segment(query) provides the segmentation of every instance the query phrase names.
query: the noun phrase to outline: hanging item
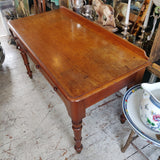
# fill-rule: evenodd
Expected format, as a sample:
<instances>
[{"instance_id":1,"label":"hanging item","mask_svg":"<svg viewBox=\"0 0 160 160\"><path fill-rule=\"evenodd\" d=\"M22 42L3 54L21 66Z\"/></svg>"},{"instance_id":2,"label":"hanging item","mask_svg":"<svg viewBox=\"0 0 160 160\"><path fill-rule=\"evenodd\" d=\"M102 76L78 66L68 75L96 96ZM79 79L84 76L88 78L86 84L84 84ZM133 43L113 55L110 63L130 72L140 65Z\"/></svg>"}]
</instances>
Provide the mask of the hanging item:
<instances>
[{"instance_id":1,"label":"hanging item","mask_svg":"<svg viewBox=\"0 0 160 160\"><path fill-rule=\"evenodd\" d=\"M29 16L29 5L28 0L15 0L15 6L17 14L17 17L22 17Z\"/></svg>"}]
</instances>

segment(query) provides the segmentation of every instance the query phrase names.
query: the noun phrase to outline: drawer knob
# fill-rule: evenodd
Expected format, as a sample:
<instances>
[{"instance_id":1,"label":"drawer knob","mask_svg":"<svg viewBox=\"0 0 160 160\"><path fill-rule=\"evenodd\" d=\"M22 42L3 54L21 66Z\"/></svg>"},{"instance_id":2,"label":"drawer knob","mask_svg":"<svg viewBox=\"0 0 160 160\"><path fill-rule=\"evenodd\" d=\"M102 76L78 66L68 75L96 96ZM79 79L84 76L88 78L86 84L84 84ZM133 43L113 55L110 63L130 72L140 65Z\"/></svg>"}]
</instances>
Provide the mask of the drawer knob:
<instances>
[{"instance_id":1,"label":"drawer knob","mask_svg":"<svg viewBox=\"0 0 160 160\"><path fill-rule=\"evenodd\" d=\"M39 69L40 67L39 63L38 65L37 63L36 68Z\"/></svg>"},{"instance_id":2,"label":"drawer knob","mask_svg":"<svg viewBox=\"0 0 160 160\"><path fill-rule=\"evenodd\" d=\"M53 88L55 92L56 91L59 89L56 87Z\"/></svg>"}]
</instances>

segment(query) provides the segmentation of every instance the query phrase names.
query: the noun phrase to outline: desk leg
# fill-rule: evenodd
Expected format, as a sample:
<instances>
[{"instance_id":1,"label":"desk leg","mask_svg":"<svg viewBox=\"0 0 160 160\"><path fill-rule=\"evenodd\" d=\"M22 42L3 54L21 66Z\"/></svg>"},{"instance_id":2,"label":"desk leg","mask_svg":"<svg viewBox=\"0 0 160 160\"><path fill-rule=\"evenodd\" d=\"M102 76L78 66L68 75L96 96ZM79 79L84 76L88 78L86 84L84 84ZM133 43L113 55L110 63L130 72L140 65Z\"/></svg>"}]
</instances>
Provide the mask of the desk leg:
<instances>
[{"instance_id":1,"label":"desk leg","mask_svg":"<svg viewBox=\"0 0 160 160\"><path fill-rule=\"evenodd\" d=\"M81 143L82 138L81 135L82 125L82 121L78 122L73 122L72 120L72 128L74 132L75 147L75 150L79 153L80 153L83 147Z\"/></svg>"},{"instance_id":2,"label":"desk leg","mask_svg":"<svg viewBox=\"0 0 160 160\"><path fill-rule=\"evenodd\" d=\"M22 57L27 70L27 74L28 74L31 79L32 77L32 72L30 68L28 58L26 54L27 53L25 53L22 51L20 52Z\"/></svg>"}]
</instances>

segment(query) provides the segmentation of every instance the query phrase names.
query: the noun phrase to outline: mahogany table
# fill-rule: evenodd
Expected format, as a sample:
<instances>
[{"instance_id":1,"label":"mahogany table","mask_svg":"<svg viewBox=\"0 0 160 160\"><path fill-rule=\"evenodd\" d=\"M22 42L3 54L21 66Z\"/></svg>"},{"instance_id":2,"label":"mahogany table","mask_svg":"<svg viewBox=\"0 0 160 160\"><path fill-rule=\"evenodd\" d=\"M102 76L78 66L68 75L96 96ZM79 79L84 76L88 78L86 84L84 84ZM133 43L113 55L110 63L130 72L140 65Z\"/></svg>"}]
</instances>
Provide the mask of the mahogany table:
<instances>
[{"instance_id":1,"label":"mahogany table","mask_svg":"<svg viewBox=\"0 0 160 160\"><path fill-rule=\"evenodd\" d=\"M18 47L21 51L22 56L27 69L28 74L32 79L32 73L30 69L27 56L30 56L33 61L53 87L65 103L69 115L72 121L72 127L74 132L75 148L77 152L81 152L82 148L81 139L82 120L85 116L85 109L90 106L126 86L130 86L140 82L142 78L145 68L150 65L150 63L143 50L122 39L121 38L77 14L63 7L59 8L61 9L51 11L36 15L14 20L9 22L9 27L11 32L14 37Z\"/></svg>"}]
</instances>

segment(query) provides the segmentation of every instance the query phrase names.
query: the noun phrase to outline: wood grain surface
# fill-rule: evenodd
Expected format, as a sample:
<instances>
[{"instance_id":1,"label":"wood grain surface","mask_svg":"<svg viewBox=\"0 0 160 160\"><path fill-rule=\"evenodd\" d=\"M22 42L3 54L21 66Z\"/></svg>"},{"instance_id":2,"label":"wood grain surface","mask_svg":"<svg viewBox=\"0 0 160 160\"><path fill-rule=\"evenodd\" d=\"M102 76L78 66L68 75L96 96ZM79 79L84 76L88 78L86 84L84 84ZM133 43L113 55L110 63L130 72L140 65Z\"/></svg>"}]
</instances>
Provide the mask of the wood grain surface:
<instances>
[{"instance_id":1,"label":"wood grain surface","mask_svg":"<svg viewBox=\"0 0 160 160\"><path fill-rule=\"evenodd\" d=\"M108 83L114 83L114 80L125 75L130 73L136 71L137 67L147 65L147 59L144 54L144 51L132 45L116 36L88 21L78 16L74 16L69 12L63 8L61 9L34 16L28 17L9 22L11 27L16 29L16 33L35 59L39 62L44 69L51 75L54 80L67 96L71 98L79 98L92 91L98 88L102 88Z\"/></svg>"}]
</instances>

